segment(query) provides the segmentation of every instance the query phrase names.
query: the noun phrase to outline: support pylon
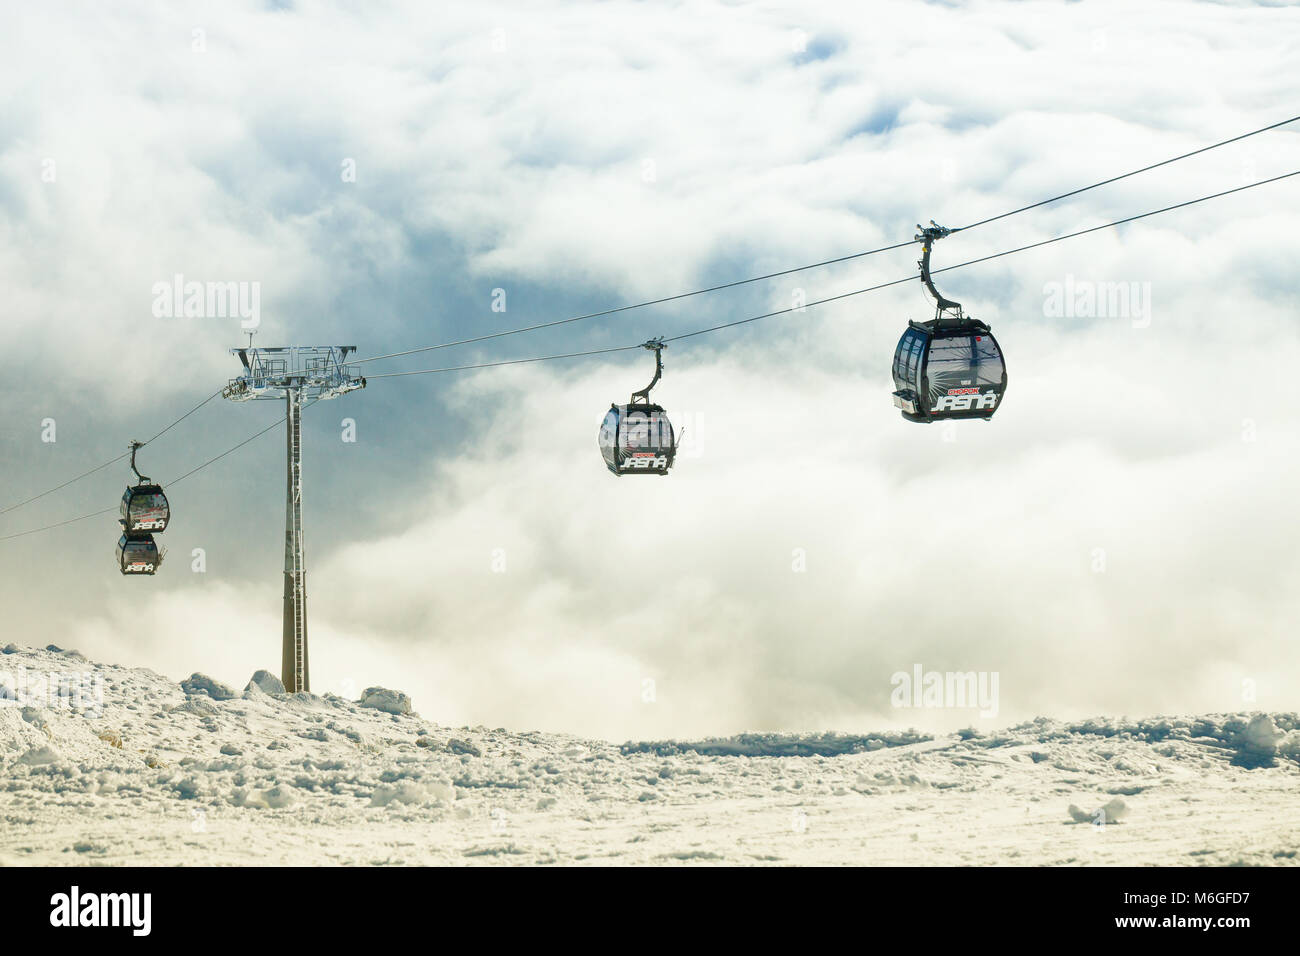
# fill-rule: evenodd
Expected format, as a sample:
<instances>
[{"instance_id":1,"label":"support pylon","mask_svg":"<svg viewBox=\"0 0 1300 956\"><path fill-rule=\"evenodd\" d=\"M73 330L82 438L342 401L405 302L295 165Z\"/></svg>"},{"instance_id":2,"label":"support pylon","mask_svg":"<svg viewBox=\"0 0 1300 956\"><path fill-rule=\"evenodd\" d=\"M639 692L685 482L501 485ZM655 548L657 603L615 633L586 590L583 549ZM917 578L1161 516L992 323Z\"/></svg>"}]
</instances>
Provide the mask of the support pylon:
<instances>
[{"instance_id":1,"label":"support pylon","mask_svg":"<svg viewBox=\"0 0 1300 956\"><path fill-rule=\"evenodd\" d=\"M305 564L302 512L301 416L302 410L301 388L286 389L287 476L286 521L284 566L284 596L282 642L282 679L287 692L310 691L306 619Z\"/></svg>"},{"instance_id":2,"label":"support pylon","mask_svg":"<svg viewBox=\"0 0 1300 956\"><path fill-rule=\"evenodd\" d=\"M232 401L284 399L286 404L287 467L281 679L289 693L310 690L307 626L302 498L302 419L304 393L313 403L365 387L365 379L345 363L354 346L252 348L250 332L250 347L231 350L244 365L244 374L230 382L222 394Z\"/></svg>"}]
</instances>

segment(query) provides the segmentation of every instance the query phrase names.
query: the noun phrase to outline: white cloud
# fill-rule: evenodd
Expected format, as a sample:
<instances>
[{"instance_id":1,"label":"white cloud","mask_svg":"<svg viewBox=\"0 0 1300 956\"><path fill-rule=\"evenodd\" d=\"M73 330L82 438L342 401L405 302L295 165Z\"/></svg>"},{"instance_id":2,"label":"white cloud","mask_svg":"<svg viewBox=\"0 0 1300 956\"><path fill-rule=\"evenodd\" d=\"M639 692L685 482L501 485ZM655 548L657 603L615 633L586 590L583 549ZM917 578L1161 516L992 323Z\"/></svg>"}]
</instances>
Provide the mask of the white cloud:
<instances>
[{"instance_id":1,"label":"white cloud","mask_svg":"<svg viewBox=\"0 0 1300 956\"><path fill-rule=\"evenodd\" d=\"M308 527L350 528L351 545L310 551L314 685L396 683L433 719L566 729L617 737L927 721L888 710L889 674L911 666L1001 671L1002 716L1237 707L1240 679L1257 678L1263 707L1295 704L1285 622L1294 619L1287 478L1298 462L1287 375L1298 356L1289 183L939 277L939 287L992 324L1008 356L1011 386L996 422L960 425L956 442L899 420L888 399L887 361L904 321L928 313L914 285L670 347L662 400L688 428L685 457L668 480L616 480L604 473L593 440L602 409L645 381L644 364L562 364L448 380L378 379L349 405L363 420L365 458L311 472ZM238 322L157 322L148 315L152 283L171 278L262 281L263 342L345 337L371 354L586 311L897 241L930 216L956 226L1275 120L1296 97L1296 51L1285 45L1288 10L1157 3L814 6L783 12L757 6L514 7L265 10L250 4L26 12L0 45L9 64L0 152L0 265L21 401L67 409L69 435L135 430L228 378ZM278 579L270 579L280 535L247 502L280 497L280 471L221 471L186 492L212 522L213 587L195 588L183 569L106 606L98 577L77 586L23 577L33 554L75 578L103 570L66 551L109 547L95 522L4 554L6 599L25 630L51 627L46 594L61 594L59 622L97 653L186 674L199 668L234 683L278 661ZM1284 130L947 240L935 254L939 267L1300 167L1296 134ZM637 340L788 306L796 286L813 298L912 274L910 249L663 309L498 342L471 354L489 360ZM1044 317L1044 284L1067 279L1151 283L1152 324ZM27 419L12 421L3 475L13 489L45 483ZM210 457L212 428L175 433L177 459ZM65 517L54 499L4 531ZM489 289L508 288L510 312L488 313ZM808 573L790 572L791 549L807 549ZM57 159L57 182L40 181L45 157ZM191 52L193 27L206 30L206 53ZM508 571L491 572L492 549L505 549ZM357 182L340 180L345 158L356 159ZM1106 550L1106 573L1090 570L1095 548Z\"/></svg>"}]
</instances>

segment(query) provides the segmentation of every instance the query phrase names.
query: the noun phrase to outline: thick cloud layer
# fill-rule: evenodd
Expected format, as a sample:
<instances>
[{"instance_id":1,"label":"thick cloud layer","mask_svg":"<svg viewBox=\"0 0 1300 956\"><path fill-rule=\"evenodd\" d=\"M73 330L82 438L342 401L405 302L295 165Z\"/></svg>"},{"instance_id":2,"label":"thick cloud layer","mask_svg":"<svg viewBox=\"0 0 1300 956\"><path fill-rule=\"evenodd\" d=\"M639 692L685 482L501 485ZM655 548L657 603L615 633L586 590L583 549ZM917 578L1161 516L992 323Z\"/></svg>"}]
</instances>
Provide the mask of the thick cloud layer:
<instances>
[{"instance_id":1,"label":"thick cloud layer","mask_svg":"<svg viewBox=\"0 0 1300 956\"><path fill-rule=\"evenodd\" d=\"M995 422L925 427L903 423L889 404L888 360L906 319L929 315L918 283L673 345L658 397L687 431L682 459L669 479L617 480L604 472L594 442L601 412L648 378L648 356L388 380L309 413L307 499L314 687L348 693L378 682L402 687L434 719L638 737L762 730L999 723L1028 716L1294 706L1300 687L1288 624L1296 619L1291 489L1298 460L1288 370L1297 367L1292 181L942 276L939 286L993 326L1007 354L1012 386ZM155 319L151 287L172 277L261 283L261 343L345 340L370 355L589 311L905 239L918 219L962 224L1279 119L1296 100L1294 11L1219 4L1037 4L800 9L695 5L687 12L613 3L597 11L476 5L472 11L131 7L26 13L1 43L9 62L0 163L0 266L16 363L3 466L8 504L108 458L189 408L231 375L237 319ZM118 581L110 568L111 517L3 543L4 594L12 631L184 676L197 668L234 683L278 661L282 447L270 436L180 485L170 564L154 581ZM670 306L370 367L375 373L633 343L913 274L915 253L905 250ZM935 254L942 266L1300 168L1297 134L1283 130L947 240ZM179 475L274 420L276 407L213 404L148 451L158 476ZM999 674L998 712L893 707L894 675L924 670ZM112 505L121 475L115 468L4 519L4 534ZM1078 296L1121 283L1136 307L1119 315ZM338 442L342 417L357 419L358 443ZM58 443L38 441L45 417L59 422Z\"/></svg>"}]
</instances>

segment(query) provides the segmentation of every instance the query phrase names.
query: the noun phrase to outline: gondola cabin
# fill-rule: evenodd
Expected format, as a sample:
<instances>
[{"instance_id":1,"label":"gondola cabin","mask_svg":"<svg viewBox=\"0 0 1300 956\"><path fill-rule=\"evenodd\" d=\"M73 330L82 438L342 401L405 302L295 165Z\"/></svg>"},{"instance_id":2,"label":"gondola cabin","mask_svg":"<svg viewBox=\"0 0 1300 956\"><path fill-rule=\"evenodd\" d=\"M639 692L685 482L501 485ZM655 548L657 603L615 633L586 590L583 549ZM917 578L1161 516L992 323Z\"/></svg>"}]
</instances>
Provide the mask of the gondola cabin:
<instances>
[{"instance_id":1,"label":"gondola cabin","mask_svg":"<svg viewBox=\"0 0 1300 956\"><path fill-rule=\"evenodd\" d=\"M120 513L123 526L128 534L165 531L170 519L169 505L161 487L156 484L139 484L127 488L121 500Z\"/></svg>"},{"instance_id":2,"label":"gondola cabin","mask_svg":"<svg viewBox=\"0 0 1300 956\"><path fill-rule=\"evenodd\" d=\"M123 534L119 539L116 549L117 562L123 575L153 575L161 565L163 556L151 534Z\"/></svg>"},{"instance_id":3,"label":"gondola cabin","mask_svg":"<svg viewBox=\"0 0 1300 956\"><path fill-rule=\"evenodd\" d=\"M918 262L922 283L936 303L935 319L925 322L911 321L898 344L892 367L894 385L893 402L907 420L921 422L973 418L989 420L999 407L1008 382L1002 352L987 324L964 315L961 304L942 295L934 286L929 268L933 243L955 231L938 225L932 220L929 227L918 226L916 240L922 244L922 258Z\"/></svg>"},{"instance_id":4,"label":"gondola cabin","mask_svg":"<svg viewBox=\"0 0 1300 956\"><path fill-rule=\"evenodd\" d=\"M608 469L617 476L636 474L666 475L675 460L676 440L672 425L662 407L652 404L628 404L624 405L612 405L601 424L598 441L602 456Z\"/></svg>"},{"instance_id":5,"label":"gondola cabin","mask_svg":"<svg viewBox=\"0 0 1300 956\"><path fill-rule=\"evenodd\" d=\"M650 391L659 381L663 373L662 351L666 346L661 337L644 342L642 347L654 352L656 365L653 379L645 388L632 393L631 401L625 405L612 404L601 425L597 441L607 468L616 476L642 474L665 476L673 465L676 449L676 435L663 407L650 402Z\"/></svg>"},{"instance_id":6,"label":"gondola cabin","mask_svg":"<svg viewBox=\"0 0 1300 956\"><path fill-rule=\"evenodd\" d=\"M161 565L164 554L154 540L153 532L165 532L170 520L170 508L162 487L141 474L136 467L136 454L144 443L133 440L129 445L130 455L130 466L136 477L136 483L127 487L121 499L119 524L122 530L115 551L118 567L123 575L154 575Z\"/></svg>"},{"instance_id":7,"label":"gondola cabin","mask_svg":"<svg viewBox=\"0 0 1300 956\"><path fill-rule=\"evenodd\" d=\"M898 343L893 363L894 403L908 420L922 422L969 418L990 419L999 406L1007 384L1006 368L1001 349L986 323L969 318L912 321Z\"/></svg>"}]
</instances>

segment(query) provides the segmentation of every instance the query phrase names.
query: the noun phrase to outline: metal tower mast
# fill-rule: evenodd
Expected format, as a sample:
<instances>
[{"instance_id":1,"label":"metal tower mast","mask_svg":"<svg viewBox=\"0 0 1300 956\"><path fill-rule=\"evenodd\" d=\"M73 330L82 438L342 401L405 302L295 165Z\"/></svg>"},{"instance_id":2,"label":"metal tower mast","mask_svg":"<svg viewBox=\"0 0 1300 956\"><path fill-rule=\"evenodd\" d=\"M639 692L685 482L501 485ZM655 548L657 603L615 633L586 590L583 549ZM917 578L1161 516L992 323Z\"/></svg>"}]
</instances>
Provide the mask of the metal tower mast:
<instances>
[{"instance_id":1,"label":"metal tower mast","mask_svg":"<svg viewBox=\"0 0 1300 956\"><path fill-rule=\"evenodd\" d=\"M302 502L302 444L301 421L304 393L313 402L328 399L365 386L365 379L346 363L347 356L356 350L354 346L256 348L232 348L246 370L223 390L223 397L233 401L276 400L283 398L286 404L287 466L282 645L282 679L287 692L310 691L307 631Z\"/></svg>"}]
</instances>

